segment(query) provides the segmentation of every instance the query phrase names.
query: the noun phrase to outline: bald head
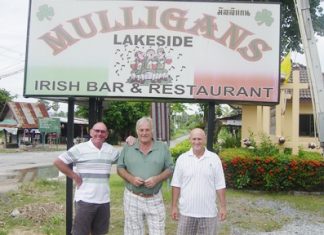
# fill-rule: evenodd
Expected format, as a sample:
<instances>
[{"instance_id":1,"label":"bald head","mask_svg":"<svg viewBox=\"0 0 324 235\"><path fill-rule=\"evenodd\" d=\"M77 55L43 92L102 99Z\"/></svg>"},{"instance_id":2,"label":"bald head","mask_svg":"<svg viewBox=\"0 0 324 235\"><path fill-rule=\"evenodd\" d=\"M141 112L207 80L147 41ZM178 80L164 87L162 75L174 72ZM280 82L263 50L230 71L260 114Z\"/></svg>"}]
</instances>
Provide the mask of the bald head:
<instances>
[{"instance_id":1,"label":"bald head","mask_svg":"<svg viewBox=\"0 0 324 235\"><path fill-rule=\"evenodd\" d=\"M190 133L189 140L191 144L193 153L197 156L195 157L200 157L204 154L205 150L206 139L206 135L204 131L200 128L194 128Z\"/></svg>"},{"instance_id":2,"label":"bald head","mask_svg":"<svg viewBox=\"0 0 324 235\"><path fill-rule=\"evenodd\" d=\"M191 131L189 137L189 139L192 139L193 136L198 136L205 140L206 140L206 135L204 131L205 130L203 130L200 128L196 128L192 130Z\"/></svg>"}]
</instances>

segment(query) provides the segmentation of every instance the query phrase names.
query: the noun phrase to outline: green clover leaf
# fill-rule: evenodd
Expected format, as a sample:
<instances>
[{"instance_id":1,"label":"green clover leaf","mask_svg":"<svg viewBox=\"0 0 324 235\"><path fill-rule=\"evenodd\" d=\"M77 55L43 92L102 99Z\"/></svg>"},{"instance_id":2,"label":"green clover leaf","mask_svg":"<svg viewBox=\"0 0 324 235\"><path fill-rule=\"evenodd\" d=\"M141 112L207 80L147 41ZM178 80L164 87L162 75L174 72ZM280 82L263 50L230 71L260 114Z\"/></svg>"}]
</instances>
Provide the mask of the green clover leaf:
<instances>
[{"instance_id":1,"label":"green clover leaf","mask_svg":"<svg viewBox=\"0 0 324 235\"><path fill-rule=\"evenodd\" d=\"M38 19L41 21L45 20L43 19L51 20L54 15L54 11L53 7L50 7L46 4L42 5L41 5L38 10L37 15Z\"/></svg>"},{"instance_id":2,"label":"green clover leaf","mask_svg":"<svg viewBox=\"0 0 324 235\"><path fill-rule=\"evenodd\" d=\"M260 12L257 12L256 17L255 15L255 20L256 20L258 25L260 25L264 24L269 27L273 22L274 20L272 16L272 12L268 10L264 9Z\"/></svg>"}]
</instances>

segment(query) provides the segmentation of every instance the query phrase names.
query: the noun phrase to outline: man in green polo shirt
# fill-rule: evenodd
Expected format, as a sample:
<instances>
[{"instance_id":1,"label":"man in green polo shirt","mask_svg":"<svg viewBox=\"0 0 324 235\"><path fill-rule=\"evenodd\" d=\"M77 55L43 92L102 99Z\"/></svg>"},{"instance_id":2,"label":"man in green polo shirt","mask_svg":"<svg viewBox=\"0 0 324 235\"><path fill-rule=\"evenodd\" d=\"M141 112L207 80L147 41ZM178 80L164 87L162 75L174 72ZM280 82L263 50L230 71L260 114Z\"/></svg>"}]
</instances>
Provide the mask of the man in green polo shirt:
<instances>
[{"instance_id":1,"label":"man in green polo shirt","mask_svg":"<svg viewBox=\"0 0 324 235\"><path fill-rule=\"evenodd\" d=\"M119 158L117 167L119 175L126 181L126 185L124 195L124 213L125 217L124 230L124 235L144 235L144 220L146 218L150 235L165 235L165 210L161 190L163 180L171 176L174 166L168 146L163 142L153 140L153 126L152 119L148 117L143 117L137 121L136 130L138 139L137 143L131 146L127 145L124 147Z\"/></svg>"}]
</instances>

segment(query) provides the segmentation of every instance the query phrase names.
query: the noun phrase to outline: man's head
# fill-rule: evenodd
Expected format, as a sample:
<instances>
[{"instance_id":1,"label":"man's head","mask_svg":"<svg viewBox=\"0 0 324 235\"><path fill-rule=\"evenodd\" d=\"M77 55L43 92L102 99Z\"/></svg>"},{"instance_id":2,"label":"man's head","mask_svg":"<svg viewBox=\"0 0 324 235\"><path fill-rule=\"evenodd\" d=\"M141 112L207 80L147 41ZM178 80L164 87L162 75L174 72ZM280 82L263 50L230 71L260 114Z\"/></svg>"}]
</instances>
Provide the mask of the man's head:
<instances>
[{"instance_id":1,"label":"man's head","mask_svg":"<svg viewBox=\"0 0 324 235\"><path fill-rule=\"evenodd\" d=\"M139 119L136 124L136 132L140 143L149 143L152 141L153 135L153 123L151 118L149 117L143 117Z\"/></svg>"},{"instance_id":2,"label":"man's head","mask_svg":"<svg viewBox=\"0 0 324 235\"><path fill-rule=\"evenodd\" d=\"M189 139L194 153L196 154L201 153L199 154L204 153L205 147L204 147L206 143L206 136L205 131L199 128L194 128L190 133Z\"/></svg>"},{"instance_id":3,"label":"man's head","mask_svg":"<svg viewBox=\"0 0 324 235\"><path fill-rule=\"evenodd\" d=\"M90 131L91 140L94 145L98 147L102 147L100 146L104 143L108 136L108 131L106 126L103 122L99 122L95 124L94 124Z\"/></svg>"}]
</instances>

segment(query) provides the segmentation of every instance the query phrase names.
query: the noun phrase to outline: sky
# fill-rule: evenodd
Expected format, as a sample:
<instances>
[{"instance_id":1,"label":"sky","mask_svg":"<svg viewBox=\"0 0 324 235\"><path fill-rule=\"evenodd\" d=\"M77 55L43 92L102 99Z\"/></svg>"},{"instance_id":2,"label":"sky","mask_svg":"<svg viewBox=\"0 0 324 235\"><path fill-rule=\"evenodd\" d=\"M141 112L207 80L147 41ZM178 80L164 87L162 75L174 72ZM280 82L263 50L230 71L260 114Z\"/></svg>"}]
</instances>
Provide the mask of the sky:
<instances>
[{"instance_id":1,"label":"sky","mask_svg":"<svg viewBox=\"0 0 324 235\"><path fill-rule=\"evenodd\" d=\"M16 101L35 102L38 100L31 98L27 99L23 97L24 77L25 53L26 48L27 28L29 0L1 0L0 3L0 87L9 91L11 95L17 95ZM322 74L324 71L324 37L319 37L317 43L318 52L321 63ZM293 53L292 56L292 60L299 63L306 64L304 55ZM66 109L66 105L61 105L61 110ZM321 5L324 9L324 2L321 2Z\"/></svg>"}]
</instances>

